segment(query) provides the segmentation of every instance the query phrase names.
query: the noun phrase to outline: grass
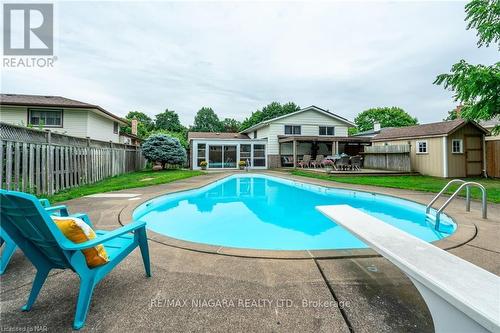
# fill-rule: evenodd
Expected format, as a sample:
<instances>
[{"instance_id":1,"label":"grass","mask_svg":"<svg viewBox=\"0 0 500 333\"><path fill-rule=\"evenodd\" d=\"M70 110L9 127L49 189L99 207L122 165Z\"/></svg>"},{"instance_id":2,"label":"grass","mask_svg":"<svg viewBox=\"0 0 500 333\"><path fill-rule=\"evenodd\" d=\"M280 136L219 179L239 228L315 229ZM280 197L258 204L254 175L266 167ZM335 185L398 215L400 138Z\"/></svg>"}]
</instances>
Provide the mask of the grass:
<instances>
[{"instance_id":1,"label":"grass","mask_svg":"<svg viewBox=\"0 0 500 333\"><path fill-rule=\"evenodd\" d=\"M366 176L362 175L356 176L337 176L299 170L295 170L290 172L294 175L351 184L362 185L368 185L392 188L405 189L428 192L438 193L449 181L448 179L426 176ZM465 180L475 181L482 184L487 190L488 202L500 203L500 180L496 180L480 178L468 178ZM475 199L480 199L481 193L479 189L473 188L470 195ZM449 187L451 188L446 193L451 194L456 190L459 185ZM462 191L461 196L465 196L465 191Z\"/></svg>"},{"instance_id":2,"label":"grass","mask_svg":"<svg viewBox=\"0 0 500 333\"><path fill-rule=\"evenodd\" d=\"M62 191L48 197L51 203L55 203L72 199L88 195L111 191L142 187L153 185L162 184L203 174L202 172L189 170L170 170L154 171L149 170L145 171L140 171L121 175L109 178L99 182Z\"/></svg>"}]
</instances>

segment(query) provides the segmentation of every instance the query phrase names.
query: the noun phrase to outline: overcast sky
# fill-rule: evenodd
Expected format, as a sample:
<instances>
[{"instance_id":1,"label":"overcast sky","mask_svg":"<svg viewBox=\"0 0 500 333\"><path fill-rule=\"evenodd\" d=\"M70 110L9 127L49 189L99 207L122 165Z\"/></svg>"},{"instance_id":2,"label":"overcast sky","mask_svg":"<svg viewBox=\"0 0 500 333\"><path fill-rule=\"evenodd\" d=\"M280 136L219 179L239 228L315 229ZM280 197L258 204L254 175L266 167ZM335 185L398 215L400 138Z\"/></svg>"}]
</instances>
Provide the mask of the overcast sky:
<instances>
[{"instance_id":1,"label":"overcast sky","mask_svg":"<svg viewBox=\"0 0 500 333\"><path fill-rule=\"evenodd\" d=\"M56 49L57 61L52 69L2 69L2 92L63 96L99 105L115 114L124 116L130 110L142 111L153 116L166 108L177 111L184 125L192 124L196 111L203 106L212 107L221 118L232 117L241 120L272 101L284 102L293 101L303 107L314 104L352 120L360 112L370 107L387 106L400 106L423 123L441 120L454 105L451 92L432 84L437 74L446 72L461 58L473 63L491 64L500 57L495 47L477 49L475 31L465 31L464 2L323 2L319 3L293 2L249 2L241 3L219 2L159 2L69 3L55 3Z\"/></svg>"}]
</instances>

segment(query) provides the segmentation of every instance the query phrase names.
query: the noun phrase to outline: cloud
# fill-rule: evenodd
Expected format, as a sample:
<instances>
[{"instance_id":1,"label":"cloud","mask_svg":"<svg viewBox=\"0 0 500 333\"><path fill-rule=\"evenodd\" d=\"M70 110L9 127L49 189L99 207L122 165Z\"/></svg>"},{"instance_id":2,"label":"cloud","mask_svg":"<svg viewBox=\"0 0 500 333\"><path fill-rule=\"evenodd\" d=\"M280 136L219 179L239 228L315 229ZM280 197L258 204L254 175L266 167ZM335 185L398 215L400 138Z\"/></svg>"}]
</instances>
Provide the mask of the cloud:
<instances>
[{"instance_id":1,"label":"cloud","mask_svg":"<svg viewBox=\"0 0 500 333\"><path fill-rule=\"evenodd\" d=\"M5 70L2 74L2 92L60 95L99 105L118 115L124 115L131 110L141 110L153 116L167 108L178 112L183 123L191 124L197 110L203 106L211 106L221 118L232 117L242 120L252 112L273 101L293 101L302 106L313 104L332 110L350 119L366 108L380 106L401 106L422 122L441 120L454 105L450 92L432 84L437 74L449 71L452 64L463 58L474 63L493 63L499 56L495 49L476 48L474 32L465 30L463 3L451 2L289 2L121 2L89 3L60 2L55 5L57 63L52 70Z\"/></svg>"}]
</instances>

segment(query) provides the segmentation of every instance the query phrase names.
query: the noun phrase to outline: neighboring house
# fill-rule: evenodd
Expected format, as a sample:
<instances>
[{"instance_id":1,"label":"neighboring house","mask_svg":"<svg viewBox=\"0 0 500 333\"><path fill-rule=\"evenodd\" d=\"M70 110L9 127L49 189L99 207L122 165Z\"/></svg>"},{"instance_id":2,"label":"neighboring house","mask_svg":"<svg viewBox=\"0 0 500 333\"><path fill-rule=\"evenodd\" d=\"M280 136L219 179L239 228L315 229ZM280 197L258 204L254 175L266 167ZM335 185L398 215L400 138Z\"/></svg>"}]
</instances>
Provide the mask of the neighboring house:
<instances>
[{"instance_id":1,"label":"neighboring house","mask_svg":"<svg viewBox=\"0 0 500 333\"><path fill-rule=\"evenodd\" d=\"M136 135L123 132L120 132L119 135L119 143L137 146L140 146L142 139L141 139Z\"/></svg>"},{"instance_id":2,"label":"neighboring house","mask_svg":"<svg viewBox=\"0 0 500 333\"><path fill-rule=\"evenodd\" d=\"M495 126L499 126L500 124L500 116L498 116L486 121L481 121L479 124L484 128L490 133L487 137L486 135L486 141L493 141L500 140L500 134L493 135L491 133Z\"/></svg>"},{"instance_id":3,"label":"neighboring house","mask_svg":"<svg viewBox=\"0 0 500 333\"><path fill-rule=\"evenodd\" d=\"M488 132L475 122L469 122L462 119L406 127L394 128L385 130L372 139L373 145L410 145L411 170L426 175L441 177L454 177L481 176L486 169L485 150L485 136Z\"/></svg>"},{"instance_id":4,"label":"neighboring house","mask_svg":"<svg viewBox=\"0 0 500 333\"><path fill-rule=\"evenodd\" d=\"M120 142L119 134L120 126L127 124L127 121L109 112L98 106L58 96L45 96L10 94L0 94L0 121L16 125L27 126L37 128L49 129L53 132L79 137L89 137L92 139L118 143Z\"/></svg>"},{"instance_id":5,"label":"neighboring house","mask_svg":"<svg viewBox=\"0 0 500 333\"><path fill-rule=\"evenodd\" d=\"M357 133L352 135L352 137L356 137L371 138L375 137L378 134L385 130L393 128L394 127L386 127L382 128L380 123L375 123L373 124L374 128L366 131L360 132Z\"/></svg>"},{"instance_id":6,"label":"neighboring house","mask_svg":"<svg viewBox=\"0 0 500 333\"><path fill-rule=\"evenodd\" d=\"M330 155L344 152L350 155L355 155L363 150L364 145L369 145L369 139L348 137L348 128L355 126L352 122L340 116L315 106L311 106L292 113L259 123L239 133L209 133L191 132L187 134L190 146L190 164L193 169L199 169L200 161L208 161L208 169L237 168L237 162L241 160L247 161L250 168L274 168L284 166L293 166L306 155L311 155L313 159L318 155Z\"/></svg>"}]
</instances>

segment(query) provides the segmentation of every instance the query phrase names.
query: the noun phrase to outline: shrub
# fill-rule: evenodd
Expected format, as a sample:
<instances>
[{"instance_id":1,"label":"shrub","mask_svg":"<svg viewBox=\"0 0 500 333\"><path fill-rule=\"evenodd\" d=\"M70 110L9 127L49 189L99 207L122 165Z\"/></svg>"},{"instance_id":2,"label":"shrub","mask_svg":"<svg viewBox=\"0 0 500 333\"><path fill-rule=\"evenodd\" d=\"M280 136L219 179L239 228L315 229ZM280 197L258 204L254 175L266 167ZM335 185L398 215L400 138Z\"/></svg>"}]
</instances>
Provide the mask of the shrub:
<instances>
[{"instance_id":1,"label":"shrub","mask_svg":"<svg viewBox=\"0 0 500 333\"><path fill-rule=\"evenodd\" d=\"M200 164L201 167L206 167L208 164L208 162L206 161L201 161Z\"/></svg>"},{"instance_id":2,"label":"shrub","mask_svg":"<svg viewBox=\"0 0 500 333\"><path fill-rule=\"evenodd\" d=\"M168 165L180 166L187 161L186 150L182 146L177 138L162 134L157 134L155 135L151 135L142 145L142 152L144 156L148 161L161 163L164 169Z\"/></svg>"}]
</instances>

